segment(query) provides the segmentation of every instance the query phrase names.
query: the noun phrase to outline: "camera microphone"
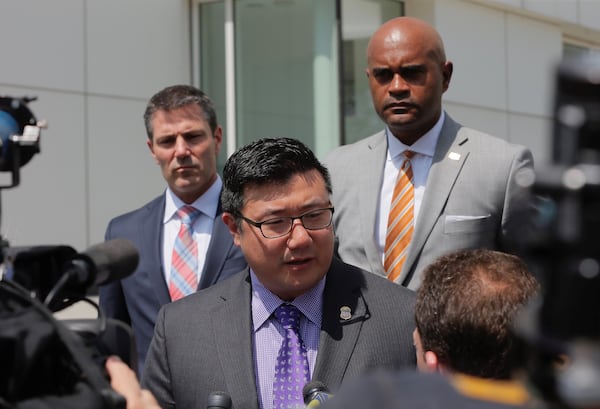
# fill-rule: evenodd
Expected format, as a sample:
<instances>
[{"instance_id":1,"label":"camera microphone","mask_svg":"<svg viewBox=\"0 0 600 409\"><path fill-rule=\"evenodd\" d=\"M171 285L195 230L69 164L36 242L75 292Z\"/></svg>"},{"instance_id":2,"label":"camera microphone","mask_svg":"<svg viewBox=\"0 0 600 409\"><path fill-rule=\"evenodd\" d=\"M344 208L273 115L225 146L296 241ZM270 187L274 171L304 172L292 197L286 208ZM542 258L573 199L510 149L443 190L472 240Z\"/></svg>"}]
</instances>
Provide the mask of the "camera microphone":
<instances>
[{"instance_id":1,"label":"camera microphone","mask_svg":"<svg viewBox=\"0 0 600 409\"><path fill-rule=\"evenodd\" d=\"M231 409L232 405L231 397L225 392L219 391L215 391L210 393L207 400L207 404L206 409Z\"/></svg>"},{"instance_id":2,"label":"camera microphone","mask_svg":"<svg viewBox=\"0 0 600 409\"><path fill-rule=\"evenodd\" d=\"M77 253L68 259L62 270L63 272L48 292L40 293L46 295L43 299L46 306L53 311L58 311L79 300L81 295L85 294L86 290L94 285L101 285L124 278L133 273L139 262L139 253L131 241L124 239L114 239L92 246L82 253Z\"/></svg>"},{"instance_id":3,"label":"camera microphone","mask_svg":"<svg viewBox=\"0 0 600 409\"><path fill-rule=\"evenodd\" d=\"M78 283L89 285L91 284L100 285L106 284L124 278L133 273L137 266L139 261L139 255L137 250L131 241L124 239L113 239L103 243L97 244L90 247L85 251L77 255L70 260L66 269L67 273L75 277Z\"/></svg>"},{"instance_id":4,"label":"camera microphone","mask_svg":"<svg viewBox=\"0 0 600 409\"><path fill-rule=\"evenodd\" d=\"M333 396L329 391L325 384L319 381L312 381L303 386L303 399L305 404L307 408L312 408L317 407L321 405Z\"/></svg>"}]
</instances>

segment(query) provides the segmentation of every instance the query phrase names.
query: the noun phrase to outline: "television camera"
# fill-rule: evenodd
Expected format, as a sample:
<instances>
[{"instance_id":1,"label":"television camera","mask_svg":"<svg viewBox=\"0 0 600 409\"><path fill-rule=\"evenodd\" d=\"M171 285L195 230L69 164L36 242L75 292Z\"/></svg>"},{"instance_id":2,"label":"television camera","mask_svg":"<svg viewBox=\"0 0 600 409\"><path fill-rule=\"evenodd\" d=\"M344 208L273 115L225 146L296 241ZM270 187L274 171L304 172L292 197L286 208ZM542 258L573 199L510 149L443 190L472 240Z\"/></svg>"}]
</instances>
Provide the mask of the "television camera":
<instances>
[{"instance_id":1,"label":"television camera","mask_svg":"<svg viewBox=\"0 0 600 409\"><path fill-rule=\"evenodd\" d=\"M538 205L535 230L523 242L523 256L542 283L542 296L517 319L516 331L528 345L526 353L526 371L531 383L552 407L567 408L600 408L600 242L598 236L600 229L600 54L590 54L564 59L557 65L554 108L552 160L548 166L540 166L534 175L525 176L521 182L529 182L539 200ZM566 357L566 365L556 365L556 357Z\"/></svg>"},{"instance_id":2,"label":"television camera","mask_svg":"<svg viewBox=\"0 0 600 409\"><path fill-rule=\"evenodd\" d=\"M119 321L106 318L88 294L94 287L127 276L134 271L138 263L138 254L134 245L126 240L118 239L95 245L80 254L67 245L11 247L8 241L0 236L1 262L0 275L0 408L125 408L125 400L113 390L104 369L104 360L109 355L117 355L132 368L137 368L137 357L131 329ZM17 186L20 182L20 170L40 149L41 130L46 127L45 121L38 121L27 105L37 98L0 96L0 172L11 172L11 182L0 186L0 190ZM53 314L77 302L90 303L98 313L96 319L57 320Z\"/></svg>"}]
</instances>

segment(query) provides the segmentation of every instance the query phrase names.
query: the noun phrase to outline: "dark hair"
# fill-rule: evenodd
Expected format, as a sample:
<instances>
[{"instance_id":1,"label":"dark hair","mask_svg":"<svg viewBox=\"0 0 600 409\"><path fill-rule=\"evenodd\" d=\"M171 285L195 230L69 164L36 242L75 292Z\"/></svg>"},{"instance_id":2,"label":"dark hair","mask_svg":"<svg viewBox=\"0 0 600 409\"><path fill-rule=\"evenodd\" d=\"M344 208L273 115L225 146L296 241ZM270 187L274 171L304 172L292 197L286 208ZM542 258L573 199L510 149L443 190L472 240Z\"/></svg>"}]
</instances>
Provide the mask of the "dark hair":
<instances>
[{"instance_id":1,"label":"dark hair","mask_svg":"<svg viewBox=\"0 0 600 409\"><path fill-rule=\"evenodd\" d=\"M515 365L516 347L511 325L516 314L539 289L539 284L522 260L516 256L492 250L480 249L459 251L439 258L425 269L423 282L417 293L415 309L415 318L424 351L434 351L440 363L455 371L484 378L509 379Z\"/></svg>"},{"instance_id":2,"label":"dark hair","mask_svg":"<svg viewBox=\"0 0 600 409\"><path fill-rule=\"evenodd\" d=\"M296 174L316 170L322 175L328 192L331 193L331 183L328 170L319 161L311 150L301 142L295 139L283 138L265 138L257 140L237 150L226 162L223 172L223 190L221 196L221 203L223 211L239 216L244 203L244 188L251 186L259 186L267 184L283 184Z\"/></svg>"},{"instance_id":3,"label":"dark hair","mask_svg":"<svg viewBox=\"0 0 600 409\"><path fill-rule=\"evenodd\" d=\"M151 122L153 114L160 110L168 111L191 105L196 105L201 108L202 114L208 123L214 136L214 134L218 126L217 118L213 102L204 92L192 86L186 85L175 85L163 89L152 96L148 103L143 116L147 134L151 141L153 137L153 131Z\"/></svg>"}]
</instances>

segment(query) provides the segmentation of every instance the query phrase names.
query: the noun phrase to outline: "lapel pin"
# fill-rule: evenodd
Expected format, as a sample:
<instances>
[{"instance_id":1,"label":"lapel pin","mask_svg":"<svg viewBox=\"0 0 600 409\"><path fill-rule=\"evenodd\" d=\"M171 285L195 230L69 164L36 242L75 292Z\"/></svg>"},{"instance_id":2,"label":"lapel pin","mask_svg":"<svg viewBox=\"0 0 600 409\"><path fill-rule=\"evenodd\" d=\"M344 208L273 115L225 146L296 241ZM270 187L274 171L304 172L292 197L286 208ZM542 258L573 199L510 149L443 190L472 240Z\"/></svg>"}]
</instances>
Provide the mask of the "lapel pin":
<instances>
[{"instance_id":1,"label":"lapel pin","mask_svg":"<svg viewBox=\"0 0 600 409\"><path fill-rule=\"evenodd\" d=\"M350 307L346 306L342 306L340 309L340 318L343 320L348 320L352 318L351 310Z\"/></svg>"},{"instance_id":2,"label":"lapel pin","mask_svg":"<svg viewBox=\"0 0 600 409\"><path fill-rule=\"evenodd\" d=\"M459 160L461 156L459 153L454 152L450 152L448 156L449 159L454 160Z\"/></svg>"}]
</instances>

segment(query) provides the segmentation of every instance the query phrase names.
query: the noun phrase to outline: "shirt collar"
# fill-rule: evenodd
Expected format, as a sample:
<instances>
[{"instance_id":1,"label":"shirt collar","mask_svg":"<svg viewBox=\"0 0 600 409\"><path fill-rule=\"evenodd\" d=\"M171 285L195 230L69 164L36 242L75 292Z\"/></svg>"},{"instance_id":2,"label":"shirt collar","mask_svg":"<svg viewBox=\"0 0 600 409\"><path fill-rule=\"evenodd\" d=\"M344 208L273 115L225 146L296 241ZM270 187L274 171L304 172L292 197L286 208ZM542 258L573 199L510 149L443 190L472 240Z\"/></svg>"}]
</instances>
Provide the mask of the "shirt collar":
<instances>
[{"instance_id":1,"label":"shirt collar","mask_svg":"<svg viewBox=\"0 0 600 409\"><path fill-rule=\"evenodd\" d=\"M386 136L388 144L388 159L392 159L402 154L406 151L409 150L422 155L433 157L445 117L445 113L443 110L440 117L434 126L422 136L412 145L406 145L396 138L391 132L387 126L386 129Z\"/></svg>"},{"instance_id":2,"label":"shirt collar","mask_svg":"<svg viewBox=\"0 0 600 409\"><path fill-rule=\"evenodd\" d=\"M218 174L217 178L208 190L192 203L191 206L201 211L204 215L208 216L212 219L216 218L217 210L219 205L220 195L222 188L222 180ZM165 194L166 198L165 205L165 212L163 220L163 224L172 219L178 209L186 204L168 187L167 188Z\"/></svg>"},{"instance_id":3,"label":"shirt collar","mask_svg":"<svg viewBox=\"0 0 600 409\"><path fill-rule=\"evenodd\" d=\"M252 286L252 312L254 333L259 330L269 319L273 313L284 301L267 289L260 281L252 269L250 269L250 274ZM305 293L296 298L290 303L299 309L309 321L319 328L321 327L322 315L323 293L326 279L326 275L312 288Z\"/></svg>"}]
</instances>

